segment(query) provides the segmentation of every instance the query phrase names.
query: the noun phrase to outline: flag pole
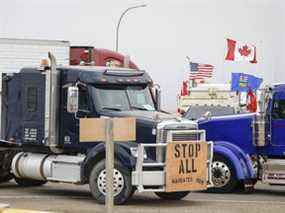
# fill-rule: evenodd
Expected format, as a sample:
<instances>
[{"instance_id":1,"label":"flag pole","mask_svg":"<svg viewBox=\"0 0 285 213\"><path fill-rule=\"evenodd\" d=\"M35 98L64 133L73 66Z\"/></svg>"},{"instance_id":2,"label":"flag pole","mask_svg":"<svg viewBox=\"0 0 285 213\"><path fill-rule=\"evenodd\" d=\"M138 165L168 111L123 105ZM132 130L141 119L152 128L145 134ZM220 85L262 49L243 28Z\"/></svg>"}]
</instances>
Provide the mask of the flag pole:
<instances>
[{"instance_id":1,"label":"flag pole","mask_svg":"<svg viewBox=\"0 0 285 213\"><path fill-rule=\"evenodd\" d=\"M194 79L190 79L192 80L189 79L189 88L188 87L189 91L192 86L192 89L195 85ZM190 57L188 56L186 56L187 61L188 59L189 69L191 73L191 64Z\"/></svg>"}]
</instances>

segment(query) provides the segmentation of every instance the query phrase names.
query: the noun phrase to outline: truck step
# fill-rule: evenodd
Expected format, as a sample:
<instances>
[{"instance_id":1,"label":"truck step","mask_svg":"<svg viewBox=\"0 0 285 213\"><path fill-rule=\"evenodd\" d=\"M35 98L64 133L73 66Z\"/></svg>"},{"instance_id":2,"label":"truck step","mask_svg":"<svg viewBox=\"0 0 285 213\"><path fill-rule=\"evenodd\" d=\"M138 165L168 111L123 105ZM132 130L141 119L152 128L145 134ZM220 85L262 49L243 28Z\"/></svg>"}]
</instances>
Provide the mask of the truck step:
<instances>
[{"instance_id":1,"label":"truck step","mask_svg":"<svg viewBox=\"0 0 285 213\"><path fill-rule=\"evenodd\" d=\"M144 161L143 166L144 167L164 167L165 165L165 163L159 162L145 163Z\"/></svg>"},{"instance_id":2,"label":"truck step","mask_svg":"<svg viewBox=\"0 0 285 213\"><path fill-rule=\"evenodd\" d=\"M274 184L285 185L285 160L279 159L271 159L266 162L264 166L264 171L262 177L263 182L271 184Z\"/></svg>"}]
</instances>

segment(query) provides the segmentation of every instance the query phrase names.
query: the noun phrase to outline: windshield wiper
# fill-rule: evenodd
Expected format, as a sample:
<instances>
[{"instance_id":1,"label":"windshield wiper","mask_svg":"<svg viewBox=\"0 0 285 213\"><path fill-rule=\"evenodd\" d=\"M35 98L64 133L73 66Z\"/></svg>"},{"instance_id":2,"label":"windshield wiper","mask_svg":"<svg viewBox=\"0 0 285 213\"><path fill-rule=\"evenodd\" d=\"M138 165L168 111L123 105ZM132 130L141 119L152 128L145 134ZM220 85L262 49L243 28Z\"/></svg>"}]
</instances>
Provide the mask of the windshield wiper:
<instances>
[{"instance_id":1,"label":"windshield wiper","mask_svg":"<svg viewBox=\"0 0 285 213\"><path fill-rule=\"evenodd\" d=\"M131 106L132 109L135 109L147 111L149 110L143 107L135 106Z\"/></svg>"},{"instance_id":2,"label":"windshield wiper","mask_svg":"<svg viewBox=\"0 0 285 213\"><path fill-rule=\"evenodd\" d=\"M119 111L123 111L119 108L109 107L102 107L102 110L110 110Z\"/></svg>"}]
</instances>

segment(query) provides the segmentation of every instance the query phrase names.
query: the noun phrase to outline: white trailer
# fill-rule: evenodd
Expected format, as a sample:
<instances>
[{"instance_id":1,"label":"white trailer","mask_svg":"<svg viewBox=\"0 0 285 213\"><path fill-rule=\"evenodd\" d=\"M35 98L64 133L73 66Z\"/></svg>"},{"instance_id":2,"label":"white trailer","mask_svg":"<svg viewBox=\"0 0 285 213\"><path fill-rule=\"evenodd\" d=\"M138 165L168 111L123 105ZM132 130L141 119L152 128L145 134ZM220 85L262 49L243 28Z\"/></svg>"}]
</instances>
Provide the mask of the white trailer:
<instances>
[{"instance_id":1,"label":"white trailer","mask_svg":"<svg viewBox=\"0 0 285 213\"><path fill-rule=\"evenodd\" d=\"M29 39L18 39L4 38L0 38L0 72L11 73L19 72L21 68L26 67L38 66L42 59L48 59L48 52L51 52L57 59L57 65L69 65L69 57L70 43L67 41L45 40Z\"/></svg>"},{"instance_id":2,"label":"white trailer","mask_svg":"<svg viewBox=\"0 0 285 213\"><path fill-rule=\"evenodd\" d=\"M50 40L28 39L0 38L0 94L2 94L2 73L15 73L20 71L24 67L32 67L39 66L42 59L48 59L48 52L51 52L57 59L57 64L64 66L69 65L70 51L70 43L67 41ZM2 98L0 95L0 112L1 124L5 123L1 121L3 121L4 117L1 112L3 112L2 105ZM0 134L3 139L2 134L4 126L1 125Z\"/></svg>"},{"instance_id":3,"label":"white trailer","mask_svg":"<svg viewBox=\"0 0 285 213\"><path fill-rule=\"evenodd\" d=\"M201 84L196 87L191 87L189 90L189 95L187 96L183 96L179 97L178 102L178 108L182 111L186 112L190 106L215 106L232 107L236 109L237 110L239 106L239 97L235 92L231 91L230 84Z\"/></svg>"}]
</instances>

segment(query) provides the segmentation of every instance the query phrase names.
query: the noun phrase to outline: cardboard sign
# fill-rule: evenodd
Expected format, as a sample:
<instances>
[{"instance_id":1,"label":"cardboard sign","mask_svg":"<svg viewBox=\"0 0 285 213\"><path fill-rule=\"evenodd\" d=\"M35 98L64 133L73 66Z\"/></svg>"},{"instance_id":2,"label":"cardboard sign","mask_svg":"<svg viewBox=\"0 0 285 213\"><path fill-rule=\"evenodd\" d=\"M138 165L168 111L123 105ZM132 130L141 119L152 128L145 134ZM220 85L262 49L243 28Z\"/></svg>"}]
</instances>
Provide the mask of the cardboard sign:
<instances>
[{"instance_id":1,"label":"cardboard sign","mask_svg":"<svg viewBox=\"0 0 285 213\"><path fill-rule=\"evenodd\" d=\"M166 168L166 192L184 191L203 190L207 189L207 166L208 146L206 142L188 141L183 142L172 142L167 145Z\"/></svg>"},{"instance_id":2,"label":"cardboard sign","mask_svg":"<svg viewBox=\"0 0 285 213\"><path fill-rule=\"evenodd\" d=\"M106 139L106 131L105 133L106 126L105 119L103 118L81 118L80 121L80 142L88 142L103 141L103 143ZM127 118L114 118L112 119L113 123L113 141L123 142L126 141L135 141L136 139L136 119L134 118L129 117Z\"/></svg>"}]
</instances>

